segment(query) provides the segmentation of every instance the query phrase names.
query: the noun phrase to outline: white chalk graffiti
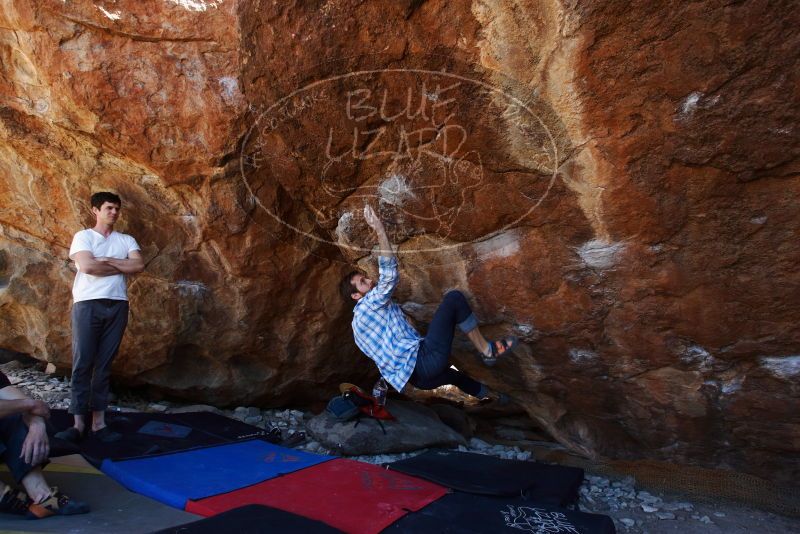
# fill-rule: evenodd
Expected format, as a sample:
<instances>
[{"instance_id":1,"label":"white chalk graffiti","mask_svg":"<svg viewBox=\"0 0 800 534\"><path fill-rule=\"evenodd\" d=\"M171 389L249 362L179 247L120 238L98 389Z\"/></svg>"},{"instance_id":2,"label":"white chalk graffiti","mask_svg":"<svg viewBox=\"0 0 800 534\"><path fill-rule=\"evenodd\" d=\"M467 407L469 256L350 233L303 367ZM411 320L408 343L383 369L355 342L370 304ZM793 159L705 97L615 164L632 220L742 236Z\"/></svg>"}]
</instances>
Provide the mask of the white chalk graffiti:
<instances>
[{"instance_id":1,"label":"white chalk graffiti","mask_svg":"<svg viewBox=\"0 0 800 534\"><path fill-rule=\"evenodd\" d=\"M538 208L554 184L560 159L557 141L533 108L499 87L452 73L419 69L379 69L351 72L311 82L259 112L241 147L240 171L251 202L281 224L310 239L363 252L372 250L356 245L350 233L358 228L351 213L365 203L375 203L395 243L417 236L432 236L397 253L439 252L489 240L505 234ZM498 148L485 142L487 132L494 132L504 124L520 134L536 174L519 174L515 187L490 189L485 184L484 158L495 154ZM274 196L264 203L258 193L261 183L280 183L283 177L316 176L317 183L285 181L284 189L294 198L301 199L310 216L300 226L281 217ZM487 234L464 232L478 216L502 204L513 206L513 215L501 221L504 225ZM515 176L515 166L499 169L495 161L491 173L508 172ZM502 254L511 255L518 250L512 246Z\"/></svg>"},{"instance_id":2,"label":"white chalk graffiti","mask_svg":"<svg viewBox=\"0 0 800 534\"><path fill-rule=\"evenodd\" d=\"M506 526L537 534L580 534L576 527L569 522L564 514L559 512L552 512L544 509L532 507L516 507L512 505L507 505L507 510L502 510L501 512L506 522Z\"/></svg>"},{"instance_id":3,"label":"white chalk graffiti","mask_svg":"<svg viewBox=\"0 0 800 534\"><path fill-rule=\"evenodd\" d=\"M442 238L448 236L471 191L477 188L483 180L481 157L478 152L461 150L469 136L466 127L455 122L454 99L445 94L461 87L461 82L430 88L423 82L420 87L407 87L399 106L390 104L392 97L387 89L380 91L362 87L349 91L345 94L344 115L353 125L352 130L342 131L330 126L325 144L325 163L320 174L321 189L335 202L328 201L335 207L342 196L367 200L378 198L381 209L390 207L396 213L395 218L414 225L435 223L430 229ZM374 183L342 186L338 176L349 167L367 160L378 160L384 163L388 177L376 187ZM326 218L339 216L336 212L325 213L323 209L317 209L317 221L326 225ZM332 149L335 143L345 146L337 152ZM419 206L430 208L430 213L422 213ZM441 202L442 196L451 199L448 205Z\"/></svg>"}]
</instances>

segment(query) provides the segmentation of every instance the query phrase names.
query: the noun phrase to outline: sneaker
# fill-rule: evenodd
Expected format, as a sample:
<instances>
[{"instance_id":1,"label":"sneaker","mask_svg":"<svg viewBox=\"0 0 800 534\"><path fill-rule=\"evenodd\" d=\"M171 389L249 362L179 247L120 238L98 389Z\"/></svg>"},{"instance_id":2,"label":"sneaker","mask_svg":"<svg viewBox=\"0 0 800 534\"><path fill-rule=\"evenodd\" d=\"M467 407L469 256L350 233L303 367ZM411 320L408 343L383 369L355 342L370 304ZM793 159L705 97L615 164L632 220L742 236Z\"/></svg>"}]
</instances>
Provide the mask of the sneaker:
<instances>
[{"instance_id":1,"label":"sneaker","mask_svg":"<svg viewBox=\"0 0 800 534\"><path fill-rule=\"evenodd\" d=\"M17 515L26 515L31 502L30 499L24 491L16 491L7 485L0 499L0 513L7 513Z\"/></svg>"},{"instance_id":2,"label":"sneaker","mask_svg":"<svg viewBox=\"0 0 800 534\"><path fill-rule=\"evenodd\" d=\"M27 517L30 519L39 519L56 515L72 515L88 513L90 510L88 504L70 499L68 496L58 491L56 486L51 489L51 495L41 503L32 503L28 506Z\"/></svg>"},{"instance_id":3,"label":"sneaker","mask_svg":"<svg viewBox=\"0 0 800 534\"><path fill-rule=\"evenodd\" d=\"M112 430L107 426L106 426L96 431L91 431L89 435L104 443L112 443L118 441L122 438L122 435Z\"/></svg>"},{"instance_id":4,"label":"sneaker","mask_svg":"<svg viewBox=\"0 0 800 534\"><path fill-rule=\"evenodd\" d=\"M76 444L84 438L85 432L82 434L78 429L73 426L66 429L55 434L54 437L70 443Z\"/></svg>"}]
</instances>

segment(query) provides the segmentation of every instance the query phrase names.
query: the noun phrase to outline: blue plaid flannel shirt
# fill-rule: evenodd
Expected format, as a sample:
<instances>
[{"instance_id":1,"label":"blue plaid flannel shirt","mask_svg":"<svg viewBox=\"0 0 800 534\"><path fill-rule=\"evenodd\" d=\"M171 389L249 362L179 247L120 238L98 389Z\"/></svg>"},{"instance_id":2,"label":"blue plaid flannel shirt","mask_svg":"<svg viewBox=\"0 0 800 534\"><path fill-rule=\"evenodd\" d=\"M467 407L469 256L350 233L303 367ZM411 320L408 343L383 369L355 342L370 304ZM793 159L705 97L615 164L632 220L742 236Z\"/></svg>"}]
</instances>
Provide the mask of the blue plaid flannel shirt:
<instances>
[{"instance_id":1,"label":"blue plaid flannel shirt","mask_svg":"<svg viewBox=\"0 0 800 534\"><path fill-rule=\"evenodd\" d=\"M390 299L400 277L396 257L379 256L379 280L377 285L358 301L354 309L354 317L352 323L355 341L360 350L377 364L381 374L392 387L400 392L411 377L416 363L418 349L422 338L408 322L399 305Z\"/></svg>"}]
</instances>

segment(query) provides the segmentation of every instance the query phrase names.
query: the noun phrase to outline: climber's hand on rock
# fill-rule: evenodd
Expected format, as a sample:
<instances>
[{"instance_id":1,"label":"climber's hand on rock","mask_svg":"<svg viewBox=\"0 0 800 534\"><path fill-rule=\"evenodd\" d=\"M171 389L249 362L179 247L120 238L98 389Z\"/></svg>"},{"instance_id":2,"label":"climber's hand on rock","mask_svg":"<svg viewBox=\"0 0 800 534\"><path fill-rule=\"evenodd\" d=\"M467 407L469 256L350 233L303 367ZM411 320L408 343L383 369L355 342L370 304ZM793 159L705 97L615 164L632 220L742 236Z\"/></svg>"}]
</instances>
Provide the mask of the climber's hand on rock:
<instances>
[{"instance_id":1,"label":"climber's hand on rock","mask_svg":"<svg viewBox=\"0 0 800 534\"><path fill-rule=\"evenodd\" d=\"M364 209L364 218L368 225L376 231L380 231L383 230L383 225L371 206L367 204Z\"/></svg>"}]
</instances>

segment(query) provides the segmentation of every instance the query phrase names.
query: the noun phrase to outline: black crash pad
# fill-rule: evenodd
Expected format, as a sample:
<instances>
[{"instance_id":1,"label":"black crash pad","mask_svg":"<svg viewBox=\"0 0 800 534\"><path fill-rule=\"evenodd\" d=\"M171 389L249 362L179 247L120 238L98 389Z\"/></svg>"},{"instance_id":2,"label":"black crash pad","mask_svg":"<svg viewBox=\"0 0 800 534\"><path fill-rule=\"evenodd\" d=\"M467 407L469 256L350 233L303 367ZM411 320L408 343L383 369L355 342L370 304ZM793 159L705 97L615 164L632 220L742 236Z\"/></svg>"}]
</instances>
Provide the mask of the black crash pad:
<instances>
[{"instance_id":1,"label":"black crash pad","mask_svg":"<svg viewBox=\"0 0 800 534\"><path fill-rule=\"evenodd\" d=\"M152 534L217 534L225 532L233 532L237 534L258 534L266 532L316 534L336 534L342 532L327 524L292 513L261 505L252 504L233 509L211 517L190 523L157 531Z\"/></svg>"},{"instance_id":2,"label":"black crash pad","mask_svg":"<svg viewBox=\"0 0 800 534\"><path fill-rule=\"evenodd\" d=\"M432 450L417 456L389 464L390 469L425 479L462 492L485 495L527 497L539 503L560 506L565 506L577 501L579 489L584 477L583 469L528 461L507 460L479 454L444 450Z\"/></svg>"},{"instance_id":3,"label":"black crash pad","mask_svg":"<svg viewBox=\"0 0 800 534\"><path fill-rule=\"evenodd\" d=\"M254 438L266 438L267 434L265 430L233 419L210 412L196 412L171 414L108 411L105 419L111 429L122 434L122 439L112 443L104 443L89 436L80 441L76 447L60 440L52 440L53 448L50 456L57 456L63 454L80 453L95 466L99 466L104 459L115 460L135 458L239 441ZM52 410L49 431L53 433L63 430L72 425L72 416L63 410Z\"/></svg>"},{"instance_id":4,"label":"black crash pad","mask_svg":"<svg viewBox=\"0 0 800 534\"><path fill-rule=\"evenodd\" d=\"M501 497L493 497L456 492L445 496L419 511L407 514L382 532L389 534L398 534L426 532L470 534L497 533L516 533L523 532L557 534L614 534L616 530L613 522L608 516L584 513L536 503L528 499Z\"/></svg>"}]
</instances>

